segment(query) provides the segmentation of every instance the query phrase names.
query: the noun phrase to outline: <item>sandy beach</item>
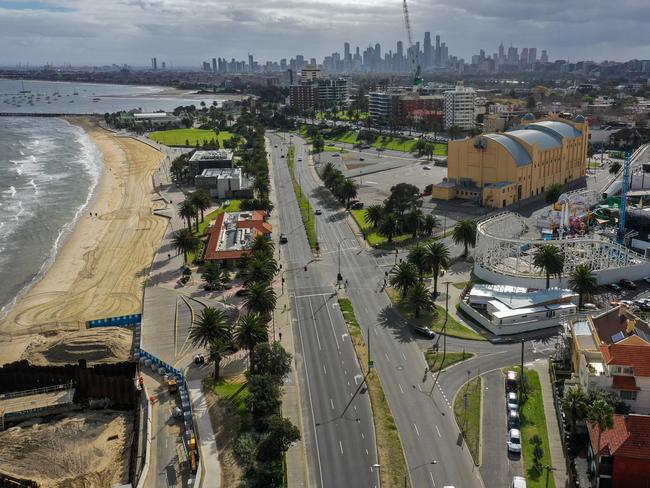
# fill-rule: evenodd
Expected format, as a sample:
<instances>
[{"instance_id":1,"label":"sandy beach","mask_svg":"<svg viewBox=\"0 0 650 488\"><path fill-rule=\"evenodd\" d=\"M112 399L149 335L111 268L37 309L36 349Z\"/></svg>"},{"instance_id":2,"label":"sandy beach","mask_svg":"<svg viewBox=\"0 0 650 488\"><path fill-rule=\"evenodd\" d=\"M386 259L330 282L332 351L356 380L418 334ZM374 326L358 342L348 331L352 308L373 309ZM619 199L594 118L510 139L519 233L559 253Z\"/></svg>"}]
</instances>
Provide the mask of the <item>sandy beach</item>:
<instances>
[{"instance_id":1,"label":"sandy beach","mask_svg":"<svg viewBox=\"0 0 650 488\"><path fill-rule=\"evenodd\" d=\"M152 210L156 206L151 177L163 157L161 153L143 143L127 137L121 137L100 128L92 121L84 119L70 119L69 121L84 128L101 151L105 168L93 203L79 221L51 267L39 282L34 285L0 324L0 364L17 360L36 334L47 334L57 331L83 330L86 320L141 312L144 280L168 222L163 218L154 216Z\"/></svg>"}]
</instances>

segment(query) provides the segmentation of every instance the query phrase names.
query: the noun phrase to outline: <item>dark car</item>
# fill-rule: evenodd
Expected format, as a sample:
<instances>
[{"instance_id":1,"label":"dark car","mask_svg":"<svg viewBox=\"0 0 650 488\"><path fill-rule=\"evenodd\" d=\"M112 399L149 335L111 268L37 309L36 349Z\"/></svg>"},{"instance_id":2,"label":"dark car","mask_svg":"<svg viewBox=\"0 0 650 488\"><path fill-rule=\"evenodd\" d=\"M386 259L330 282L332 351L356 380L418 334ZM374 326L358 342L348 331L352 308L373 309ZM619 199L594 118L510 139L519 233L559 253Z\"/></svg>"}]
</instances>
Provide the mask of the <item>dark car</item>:
<instances>
[{"instance_id":1,"label":"dark car","mask_svg":"<svg viewBox=\"0 0 650 488\"><path fill-rule=\"evenodd\" d=\"M428 338L433 338L435 337L435 333L429 328L425 326L413 326L414 330L419 333L427 337Z\"/></svg>"},{"instance_id":2,"label":"dark car","mask_svg":"<svg viewBox=\"0 0 650 488\"><path fill-rule=\"evenodd\" d=\"M628 279L620 279L619 284L623 287L627 289L633 290L637 289L637 284L632 281Z\"/></svg>"},{"instance_id":3,"label":"dark car","mask_svg":"<svg viewBox=\"0 0 650 488\"><path fill-rule=\"evenodd\" d=\"M364 205L363 202L360 202L358 201L351 204L351 208L357 210L363 209Z\"/></svg>"},{"instance_id":4,"label":"dark car","mask_svg":"<svg viewBox=\"0 0 650 488\"><path fill-rule=\"evenodd\" d=\"M288 236L287 238L286 234L281 234L280 237L279 241L282 245L283 244L288 242Z\"/></svg>"}]
</instances>

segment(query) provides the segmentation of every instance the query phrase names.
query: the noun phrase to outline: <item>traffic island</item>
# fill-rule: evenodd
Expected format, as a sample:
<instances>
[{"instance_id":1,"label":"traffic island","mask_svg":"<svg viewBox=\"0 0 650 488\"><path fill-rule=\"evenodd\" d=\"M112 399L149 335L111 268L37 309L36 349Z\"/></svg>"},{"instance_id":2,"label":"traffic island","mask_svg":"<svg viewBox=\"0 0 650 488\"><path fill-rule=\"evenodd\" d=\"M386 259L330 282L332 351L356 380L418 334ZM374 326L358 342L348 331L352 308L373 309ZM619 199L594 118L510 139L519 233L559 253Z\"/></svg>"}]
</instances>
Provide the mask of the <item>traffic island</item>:
<instances>
[{"instance_id":1,"label":"traffic island","mask_svg":"<svg viewBox=\"0 0 650 488\"><path fill-rule=\"evenodd\" d=\"M400 437L391 411L387 401L378 375L374 369L368 370L369 365L368 350L359 324L356 318L351 300L339 297L338 302L352 340L362 371L365 376L371 403L378 453L378 462L382 467L380 472L381 484L382 488L401 488L411 486L409 473Z\"/></svg>"},{"instance_id":2,"label":"traffic island","mask_svg":"<svg viewBox=\"0 0 650 488\"><path fill-rule=\"evenodd\" d=\"M295 153L295 147L291 146L288 151L287 156L287 163L294 190L299 207L302 220L310 247L314 250L318 250L318 241L316 227L316 221L314 215L314 210L308 198L304 193L300 185L297 180L295 173L295 165L294 161Z\"/></svg>"},{"instance_id":3,"label":"traffic island","mask_svg":"<svg viewBox=\"0 0 650 488\"><path fill-rule=\"evenodd\" d=\"M481 414L482 386L482 381L480 377L476 377L465 384L456 394L453 407L456 421L459 427L474 461L477 467L480 463Z\"/></svg>"},{"instance_id":4,"label":"traffic island","mask_svg":"<svg viewBox=\"0 0 650 488\"><path fill-rule=\"evenodd\" d=\"M434 373L438 371L449 367L460 362L470 359L474 357L474 353L464 352L466 351L458 352L446 352L443 360L443 353L435 350L429 350L424 353L426 362L427 362L430 372Z\"/></svg>"}]
</instances>

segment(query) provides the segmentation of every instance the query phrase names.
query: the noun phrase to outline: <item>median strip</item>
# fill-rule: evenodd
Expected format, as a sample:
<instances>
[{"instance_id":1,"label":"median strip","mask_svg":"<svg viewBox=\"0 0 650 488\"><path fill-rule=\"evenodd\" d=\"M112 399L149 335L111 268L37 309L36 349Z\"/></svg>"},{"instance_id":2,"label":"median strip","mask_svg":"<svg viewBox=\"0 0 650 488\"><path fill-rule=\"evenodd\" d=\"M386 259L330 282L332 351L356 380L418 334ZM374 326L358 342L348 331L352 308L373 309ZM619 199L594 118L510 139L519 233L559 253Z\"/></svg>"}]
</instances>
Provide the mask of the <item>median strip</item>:
<instances>
[{"instance_id":1,"label":"median strip","mask_svg":"<svg viewBox=\"0 0 650 488\"><path fill-rule=\"evenodd\" d=\"M294 156L295 158L295 147L291 146L288 151L287 156L287 163L293 186L298 203L302 220L310 247L315 251L318 247L318 241L316 229L316 222L314 216L314 210L310 203L308 198L303 192L301 187L296 178L295 171Z\"/></svg>"},{"instance_id":2,"label":"median strip","mask_svg":"<svg viewBox=\"0 0 650 488\"><path fill-rule=\"evenodd\" d=\"M480 377L476 377L471 380L462 387L458 392L454 400L454 412L456 420L476 465L480 465L479 448L481 432L481 396L482 381Z\"/></svg>"},{"instance_id":3,"label":"median strip","mask_svg":"<svg viewBox=\"0 0 650 488\"><path fill-rule=\"evenodd\" d=\"M409 474L399 434L392 414L384 393L379 377L375 371L371 370L367 375L366 380L372 408L378 454L378 462L381 466L380 475L382 488L399 488L411 486ZM349 331L364 376L368 371L369 362L368 352L359 323L356 318L351 301L346 298L339 298L338 302Z\"/></svg>"}]
</instances>

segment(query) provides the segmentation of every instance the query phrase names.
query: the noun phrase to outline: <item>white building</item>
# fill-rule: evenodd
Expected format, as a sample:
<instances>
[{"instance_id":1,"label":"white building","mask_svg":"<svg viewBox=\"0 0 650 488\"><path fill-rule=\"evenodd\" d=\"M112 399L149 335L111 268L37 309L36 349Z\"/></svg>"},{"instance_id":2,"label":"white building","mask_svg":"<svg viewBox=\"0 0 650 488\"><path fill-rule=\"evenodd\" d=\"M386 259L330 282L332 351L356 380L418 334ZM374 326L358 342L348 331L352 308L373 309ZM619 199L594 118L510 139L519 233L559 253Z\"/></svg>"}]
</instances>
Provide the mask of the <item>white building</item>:
<instances>
[{"instance_id":1,"label":"white building","mask_svg":"<svg viewBox=\"0 0 650 488\"><path fill-rule=\"evenodd\" d=\"M391 102L392 96L390 93L382 92L370 92L368 96L368 104L370 117L375 120L386 119L390 118L391 112Z\"/></svg>"},{"instance_id":2,"label":"white building","mask_svg":"<svg viewBox=\"0 0 650 488\"><path fill-rule=\"evenodd\" d=\"M449 129L455 125L459 127L463 130L469 130L475 127L475 119L476 93L474 89L470 87L466 87L459 85L453 90L444 92L445 99L444 108L445 113L444 120L445 129Z\"/></svg>"},{"instance_id":3,"label":"white building","mask_svg":"<svg viewBox=\"0 0 650 488\"><path fill-rule=\"evenodd\" d=\"M153 126L166 126L172 124L180 124L180 118L170 113L162 112L155 112L151 113L134 113L133 116L135 123L147 123Z\"/></svg>"},{"instance_id":4,"label":"white building","mask_svg":"<svg viewBox=\"0 0 650 488\"><path fill-rule=\"evenodd\" d=\"M514 334L558 326L563 320L577 312L577 294L570 290L559 288L553 288L546 290L530 290L526 288L506 285L475 284L461 304L461 308L471 317L493 333L497 335L505 335Z\"/></svg>"},{"instance_id":5,"label":"white building","mask_svg":"<svg viewBox=\"0 0 650 488\"><path fill-rule=\"evenodd\" d=\"M204 169L203 172L195 177L195 184L197 188L202 188L206 189L211 197L220 199L235 198L253 198L253 192L252 187L249 183L242 175L241 168L238 167L234 168L214 168Z\"/></svg>"}]
</instances>

